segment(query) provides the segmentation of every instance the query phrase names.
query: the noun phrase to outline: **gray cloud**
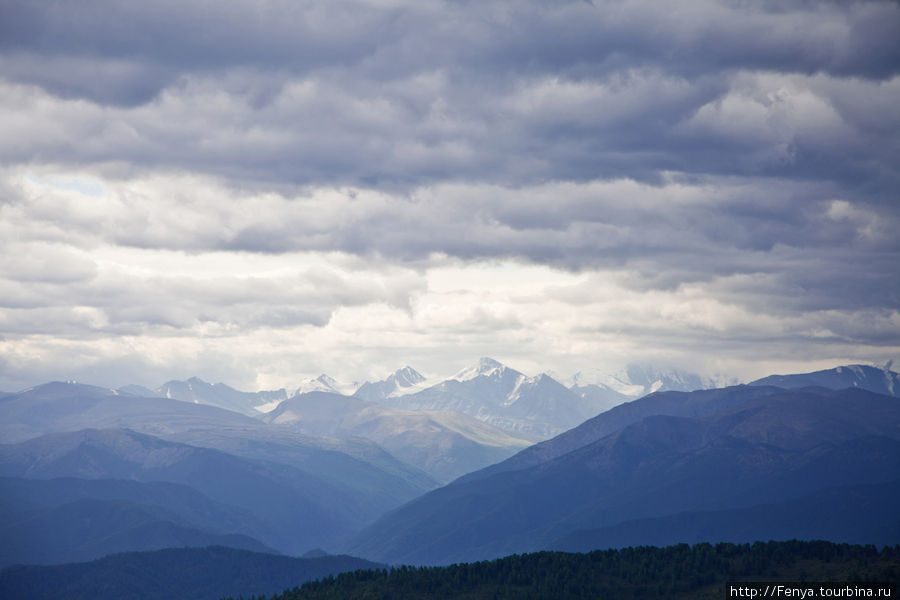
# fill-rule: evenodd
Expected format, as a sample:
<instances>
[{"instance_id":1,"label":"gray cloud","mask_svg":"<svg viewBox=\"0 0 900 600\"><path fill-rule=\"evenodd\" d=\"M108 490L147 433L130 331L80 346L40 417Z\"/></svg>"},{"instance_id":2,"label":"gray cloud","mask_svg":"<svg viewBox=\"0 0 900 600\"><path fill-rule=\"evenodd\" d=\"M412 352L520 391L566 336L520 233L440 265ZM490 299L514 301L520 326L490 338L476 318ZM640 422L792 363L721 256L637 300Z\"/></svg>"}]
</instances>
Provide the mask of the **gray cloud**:
<instances>
[{"instance_id":1,"label":"gray cloud","mask_svg":"<svg viewBox=\"0 0 900 600\"><path fill-rule=\"evenodd\" d=\"M537 349L578 327L558 323L523 294L501 298L466 296L471 304L429 321L428 277L448 265L510 263L523 270L539 264L572 277L611 277L628 302L602 310L620 315L620 335L643 341L689 339L696 348L732 344L735 352L759 357L752 345L766 340L790 349L820 343L828 356L865 356L898 348L900 185L900 7L894 2L752 3L700 0L660 8L657 2L324 2L0 2L0 284L0 357L40 355L37 335L99 340L115 336L203 340L279 331L328 331L332 338L318 338L322 354L345 340L340 319L397 319L396 345L437 356L423 322L463 348L503 348L496 331ZM590 313L600 284L582 290L570 282L566 291L540 298ZM610 321L598 309L583 329L610 332ZM96 360L115 365L123 347L97 349ZM681 304L681 294L711 311L708 322ZM554 331L526 333L532 318L557 323ZM659 296L672 311L655 313L643 300ZM255 261L230 274L227 262ZM572 346L591 347L587 337Z\"/></svg>"},{"instance_id":2,"label":"gray cloud","mask_svg":"<svg viewBox=\"0 0 900 600\"><path fill-rule=\"evenodd\" d=\"M21 112L21 102L42 103L42 92L13 87L19 121L45 120L48 134L0 147L6 161L41 160L94 164L121 161L140 166L200 170L238 179L299 184L414 185L458 178L519 185L531 181L627 176L651 181L662 171L838 179L859 185L886 175L885 185L897 183L888 162L897 158L890 136L897 115L887 115L892 126L860 131L858 97L887 108L900 64L900 8L889 2L816 3L816 7L695 2L662 11L653 3L431 3L389 6L356 2L185 4L88 3L79 5L6 2L2 70L7 80L31 83L61 98L86 98L92 104L56 103L49 110Z\"/></svg>"}]
</instances>

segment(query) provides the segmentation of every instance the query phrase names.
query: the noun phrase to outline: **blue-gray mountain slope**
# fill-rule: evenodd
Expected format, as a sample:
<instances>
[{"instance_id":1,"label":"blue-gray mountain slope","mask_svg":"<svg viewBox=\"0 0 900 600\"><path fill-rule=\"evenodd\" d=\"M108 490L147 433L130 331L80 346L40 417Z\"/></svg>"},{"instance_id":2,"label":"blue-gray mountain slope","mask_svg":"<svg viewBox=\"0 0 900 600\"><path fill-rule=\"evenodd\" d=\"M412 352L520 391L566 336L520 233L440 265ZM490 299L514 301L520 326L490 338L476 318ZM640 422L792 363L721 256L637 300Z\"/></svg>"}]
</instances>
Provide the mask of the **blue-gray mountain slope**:
<instances>
[{"instance_id":1,"label":"blue-gray mountain slope","mask_svg":"<svg viewBox=\"0 0 900 600\"><path fill-rule=\"evenodd\" d=\"M0 443L10 443L28 440L45 434L77 431L86 429L125 428L171 441L220 450L244 458L279 463L302 471L331 485L365 497L364 515L373 517L435 487L438 483L422 471L398 460L376 444L361 438L340 440L304 435L291 428L267 424L256 419L221 408L158 397L137 397L94 386L56 382L0 397Z\"/></svg>"},{"instance_id":2,"label":"blue-gray mountain slope","mask_svg":"<svg viewBox=\"0 0 900 600\"><path fill-rule=\"evenodd\" d=\"M684 543L691 544L710 542L748 543L761 540L822 539L843 543L884 546L895 544L900 537L900 514L897 510L897 499L900 495L900 479L887 483L841 486L823 489L801 497L772 503L765 503L746 508L686 512L662 517L632 520L599 529L574 531L551 543L549 549L573 552L584 552L596 549L636 546L666 546Z\"/></svg>"},{"instance_id":3,"label":"blue-gray mountain slope","mask_svg":"<svg viewBox=\"0 0 900 600\"><path fill-rule=\"evenodd\" d=\"M189 487L170 483L111 480L88 480L69 478L42 480L0 477L0 563L0 567L18 563L35 564L53 564L88 561L113 553L178 547L218 545L271 553L275 551L255 539L232 531L257 529L264 525L247 512L211 500Z\"/></svg>"},{"instance_id":4,"label":"blue-gray mountain slope","mask_svg":"<svg viewBox=\"0 0 900 600\"><path fill-rule=\"evenodd\" d=\"M151 552L123 553L84 563L49 566L12 566L0 571L0 598L39 598L43 600L71 600L81 598L96 600L218 600L225 597L260 595L266 597L311 580L347 571L376 568L384 566L350 556L326 556L315 558L295 558L220 547L201 548L175 548Z\"/></svg>"},{"instance_id":5,"label":"blue-gray mountain slope","mask_svg":"<svg viewBox=\"0 0 900 600\"><path fill-rule=\"evenodd\" d=\"M257 525L252 528L233 529L229 532L248 535L282 552L298 554L315 547L334 548L340 541L380 513L371 507L369 498L345 487L339 487L311 474L287 465L268 461L250 460L215 450L171 442L129 430L107 429L51 434L16 444L0 445L0 476L45 479L72 477L86 479L113 479L149 482L163 481L191 487L208 498L250 514Z\"/></svg>"},{"instance_id":6,"label":"blue-gray mountain slope","mask_svg":"<svg viewBox=\"0 0 900 600\"><path fill-rule=\"evenodd\" d=\"M900 375L887 367L880 368L864 365L848 365L825 370L802 374L778 375L773 375L751 382L750 385L775 386L791 389L814 386L836 389L857 388L891 396L900 397Z\"/></svg>"},{"instance_id":7,"label":"blue-gray mountain slope","mask_svg":"<svg viewBox=\"0 0 900 600\"><path fill-rule=\"evenodd\" d=\"M546 548L572 532L613 526L623 522L691 512L736 509L789 500L830 488L891 482L900 474L900 405L895 398L860 390L831 391L820 388L795 390L740 388L741 401L729 400L724 408L696 416L648 415L575 449L526 468L459 480L391 512L357 536L348 549L353 553L382 561L433 564L475 560ZM696 397L688 393L681 403L690 407ZM657 401L673 398L662 394Z\"/></svg>"}]
</instances>

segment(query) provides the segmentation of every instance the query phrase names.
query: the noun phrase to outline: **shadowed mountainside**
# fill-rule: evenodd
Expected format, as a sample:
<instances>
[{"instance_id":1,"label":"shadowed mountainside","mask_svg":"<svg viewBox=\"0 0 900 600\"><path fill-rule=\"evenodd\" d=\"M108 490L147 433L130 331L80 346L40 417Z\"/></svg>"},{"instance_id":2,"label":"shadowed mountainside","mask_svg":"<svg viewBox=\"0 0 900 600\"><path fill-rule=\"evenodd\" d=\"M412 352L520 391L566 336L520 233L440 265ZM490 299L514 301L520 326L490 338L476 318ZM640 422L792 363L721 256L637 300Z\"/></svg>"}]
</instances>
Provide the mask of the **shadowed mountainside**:
<instances>
[{"instance_id":1,"label":"shadowed mountainside","mask_svg":"<svg viewBox=\"0 0 900 600\"><path fill-rule=\"evenodd\" d=\"M144 482L102 479L94 480L71 478L40 480L2 477L0 481L0 535L4 542L0 548L0 567L15 563L46 564L87 561L118 552L161 549L168 547L220 545L264 552L275 552L259 541L239 532L265 531L270 527L247 511L212 500L190 487L166 482Z\"/></svg>"},{"instance_id":2,"label":"shadowed mountainside","mask_svg":"<svg viewBox=\"0 0 900 600\"><path fill-rule=\"evenodd\" d=\"M246 459L216 450L172 442L127 430L84 430L78 432L51 434L16 444L0 446L0 476L46 479L68 477L170 482L193 488L207 497L251 513L265 527L241 531L282 552L300 553L317 546L330 548L382 511L370 499L345 486L337 486L314 475L281 463Z\"/></svg>"},{"instance_id":3,"label":"shadowed mountainside","mask_svg":"<svg viewBox=\"0 0 900 600\"><path fill-rule=\"evenodd\" d=\"M822 387L833 389L857 388L892 396L900 396L900 374L890 371L888 367L880 368L864 365L848 365L825 370L802 374L778 375L772 375L752 382L748 385L773 386L789 389L808 387Z\"/></svg>"},{"instance_id":4,"label":"shadowed mountainside","mask_svg":"<svg viewBox=\"0 0 900 600\"><path fill-rule=\"evenodd\" d=\"M798 498L831 488L891 482L900 470L900 404L894 398L859 390L834 391L817 388L794 390L751 388L758 396L698 417L649 415L577 449L526 468L464 479L429 493L386 515L355 538L349 552L391 563L442 564L488 558L545 548L572 532L613 526L623 522L698 511L738 509ZM662 394L655 400L664 403L672 397ZM693 392L703 398L709 392Z\"/></svg>"},{"instance_id":5,"label":"shadowed mountainside","mask_svg":"<svg viewBox=\"0 0 900 600\"><path fill-rule=\"evenodd\" d=\"M40 598L44 600L70 600L74 598L90 598L94 600L218 600L232 594L247 597L254 595L268 596L311 580L342 572L378 568L378 564L348 556L328 556L313 558L294 558L221 547L167 549L158 551L116 554L92 562L51 566L13 566L0 571L0 598Z\"/></svg>"}]
</instances>

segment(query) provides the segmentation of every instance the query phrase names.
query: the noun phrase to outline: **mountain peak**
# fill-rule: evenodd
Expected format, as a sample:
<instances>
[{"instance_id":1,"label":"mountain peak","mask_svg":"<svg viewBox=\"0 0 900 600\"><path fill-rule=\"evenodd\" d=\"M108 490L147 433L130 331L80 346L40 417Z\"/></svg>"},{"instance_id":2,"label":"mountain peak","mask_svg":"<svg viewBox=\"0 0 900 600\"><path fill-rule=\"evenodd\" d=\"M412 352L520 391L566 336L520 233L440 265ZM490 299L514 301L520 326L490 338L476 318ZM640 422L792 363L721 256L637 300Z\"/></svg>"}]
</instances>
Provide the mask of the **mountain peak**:
<instances>
[{"instance_id":1,"label":"mountain peak","mask_svg":"<svg viewBox=\"0 0 900 600\"><path fill-rule=\"evenodd\" d=\"M505 365L489 357L482 357L476 366L466 368L458 372L452 379L459 381L467 381L482 376L491 376L497 373L501 373L507 369Z\"/></svg>"},{"instance_id":2,"label":"mountain peak","mask_svg":"<svg viewBox=\"0 0 900 600\"><path fill-rule=\"evenodd\" d=\"M335 379L324 373L322 373L314 380L328 386L333 387L337 385L337 381Z\"/></svg>"},{"instance_id":3,"label":"mountain peak","mask_svg":"<svg viewBox=\"0 0 900 600\"><path fill-rule=\"evenodd\" d=\"M322 373L318 377L305 380L301 382L299 387L295 390L294 395L298 395L311 392L326 392L347 395L352 394L358 385L356 382L348 384L338 381L329 375Z\"/></svg>"},{"instance_id":4,"label":"mountain peak","mask_svg":"<svg viewBox=\"0 0 900 600\"><path fill-rule=\"evenodd\" d=\"M396 383L397 387L409 387L425 381L425 377L410 366L407 365L393 373L389 379L391 379Z\"/></svg>"},{"instance_id":5,"label":"mountain peak","mask_svg":"<svg viewBox=\"0 0 900 600\"><path fill-rule=\"evenodd\" d=\"M426 378L414 369L408 365L399 369L383 380L374 382L367 381L357 389L354 395L365 400L378 402L390 397L399 396L411 393L423 387Z\"/></svg>"}]
</instances>

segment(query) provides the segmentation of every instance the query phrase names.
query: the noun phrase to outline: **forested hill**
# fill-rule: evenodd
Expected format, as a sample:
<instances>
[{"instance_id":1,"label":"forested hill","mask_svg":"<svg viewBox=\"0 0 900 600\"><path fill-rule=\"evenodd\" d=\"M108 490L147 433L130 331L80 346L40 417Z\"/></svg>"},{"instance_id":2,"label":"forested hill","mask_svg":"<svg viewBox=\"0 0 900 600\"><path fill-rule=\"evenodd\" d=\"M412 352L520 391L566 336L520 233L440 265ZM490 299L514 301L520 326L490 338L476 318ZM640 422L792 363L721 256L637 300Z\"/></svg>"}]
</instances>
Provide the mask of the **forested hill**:
<instances>
[{"instance_id":1,"label":"forested hill","mask_svg":"<svg viewBox=\"0 0 900 600\"><path fill-rule=\"evenodd\" d=\"M364 598L374 600L401 598L408 600L555 600L609 598L722 599L726 582L748 580L867 582L897 582L900 577L900 546L882 548L822 542L785 541L736 545L727 543L632 548L596 551L585 554L546 552L511 556L496 560L443 567L407 567L357 571L306 583L271 600L348 600Z\"/></svg>"}]
</instances>

